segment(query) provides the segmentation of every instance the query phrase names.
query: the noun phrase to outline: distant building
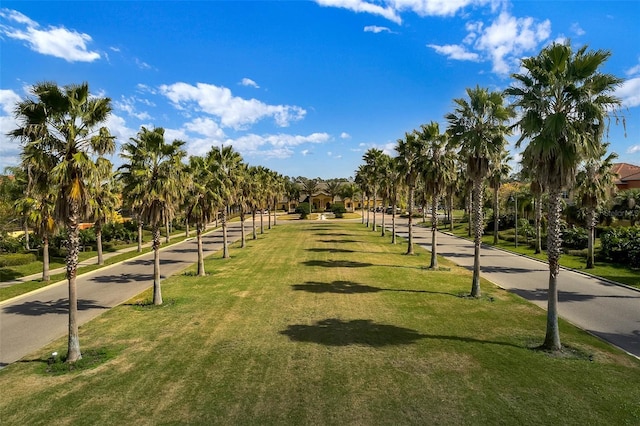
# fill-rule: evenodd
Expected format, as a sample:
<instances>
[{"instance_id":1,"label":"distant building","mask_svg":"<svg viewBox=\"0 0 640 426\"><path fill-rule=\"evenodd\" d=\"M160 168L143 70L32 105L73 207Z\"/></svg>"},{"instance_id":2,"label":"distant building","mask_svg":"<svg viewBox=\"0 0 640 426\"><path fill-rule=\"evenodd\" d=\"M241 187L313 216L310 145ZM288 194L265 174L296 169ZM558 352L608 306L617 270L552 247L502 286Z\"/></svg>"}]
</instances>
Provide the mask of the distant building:
<instances>
[{"instance_id":1,"label":"distant building","mask_svg":"<svg viewBox=\"0 0 640 426\"><path fill-rule=\"evenodd\" d=\"M614 182L618 190L625 190L629 189L640 188L640 166L633 165L628 163L614 163L612 170L617 176L617 178Z\"/></svg>"}]
</instances>

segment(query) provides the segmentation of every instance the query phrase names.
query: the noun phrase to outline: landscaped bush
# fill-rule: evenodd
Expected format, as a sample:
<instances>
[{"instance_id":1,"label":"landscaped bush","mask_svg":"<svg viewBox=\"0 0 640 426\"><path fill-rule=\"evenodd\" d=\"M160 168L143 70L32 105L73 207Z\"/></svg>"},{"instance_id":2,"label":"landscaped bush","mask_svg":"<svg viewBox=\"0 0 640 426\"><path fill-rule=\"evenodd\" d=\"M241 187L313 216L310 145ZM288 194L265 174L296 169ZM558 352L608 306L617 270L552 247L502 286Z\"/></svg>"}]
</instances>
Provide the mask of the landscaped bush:
<instances>
[{"instance_id":1,"label":"landscaped bush","mask_svg":"<svg viewBox=\"0 0 640 426\"><path fill-rule=\"evenodd\" d=\"M16 253L22 250L23 246L22 242L18 239L5 234L5 235L0 236L0 253Z\"/></svg>"},{"instance_id":2,"label":"landscaped bush","mask_svg":"<svg viewBox=\"0 0 640 426\"><path fill-rule=\"evenodd\" d=\"M299 219L307 219L307 218L310 213L310 208L309 204L310 203L305 202L301 203L296 207L295 212L301 215Z\"/></svg>"},{"instance_id":3,"label":"landscaped bush","mask_svg":"<svg viewBox=\"0 0 640 426\"><path fill-rule=\"evenodd\" d=\"M601 241L601 254L607 259L620 264L626 264L635 268L640 268L640 227L619 228L610 228L602 233L600 237Z\"/></svg>"},{"instance_id":4,"label":"landscaped bush","mask_svg":"<svg viewBox=\"0 0 640 426\"><path fill-rule=\"evenodd\" d=\"M5 267L22 265L30 263L35 261L38 259L34 253L10 253L6 254L0 255L0 267Z\"/></svg>"},{"instance_id":5,"label":"landscaped bush","mask_svg":"<svg viewBox=\"0 0 640 426\"><path fill-rule=\"evenodd\" d=\"M346 213L346 209L342 203L337 203L333 205L331 209L334 214L336 218L343 218L344 213Z\"/></svg>"},{"instance_id":6,"label":"landscaped bush","mask_svg":"<svg viewBox=\"0 0 640 426\"><path fill-rule=\"evenodd\" d=\"M109 242L112 241L121 241L126 243L130 243L131 241L135 240L137 233L137 229L134 225L134 229L132 230L124 223L112 222L114 223L108 223L104 225L102 231L102 235L103 241Z\"/></svg>"},{"instance_id":7,"label":"landscaped bush","mask_svg":"<svg viewBox=\"0 0 640 426\"><path fill-rule=\"evenodd\" d=\"M581 227L570 227L562 231L562 244L563 248L579 250L587 248L588 244L588 234L586 229Z\"/></svg>"}]
</instances>

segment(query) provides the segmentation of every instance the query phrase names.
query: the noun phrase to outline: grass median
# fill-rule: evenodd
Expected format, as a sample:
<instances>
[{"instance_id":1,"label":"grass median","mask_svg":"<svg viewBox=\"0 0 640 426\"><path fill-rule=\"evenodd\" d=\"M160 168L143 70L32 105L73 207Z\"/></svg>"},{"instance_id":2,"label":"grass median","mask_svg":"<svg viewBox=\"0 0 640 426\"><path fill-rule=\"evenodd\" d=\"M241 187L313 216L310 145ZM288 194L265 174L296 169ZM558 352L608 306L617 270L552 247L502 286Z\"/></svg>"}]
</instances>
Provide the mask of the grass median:
<instances>
[{"instance_id":1,"label":"grass median","mask_svg":"<svg viewBox=\"0 0 640 426\"><path fill-rule=\"evenodd\" d=\"M150 293L144 293L80 328L83 351L108 351L113 358L92 369L57 375L46 373L48 354L65 349L65 339L57 340L32 357L0 370L0 388L7 389L0 402L3 424L153 424L164 423L227 424L527 424L637 424L640 420L640 362L570 325L561 321L562 338L569 349L559 356L532 349L543 341L546 316L542 310L483 281L483 299L466 298L472 280L468 271L442 259L439 271L425 269L430 257L419 247L416 256L404 256L405 245L395 244L357 223L322 222L277 226L244 249L232 248L232 258L225 260L216 255L206 260L207 277L195 277L193 268L163 282L164 306L149 306Z\"/></svg>"}]
</instances>

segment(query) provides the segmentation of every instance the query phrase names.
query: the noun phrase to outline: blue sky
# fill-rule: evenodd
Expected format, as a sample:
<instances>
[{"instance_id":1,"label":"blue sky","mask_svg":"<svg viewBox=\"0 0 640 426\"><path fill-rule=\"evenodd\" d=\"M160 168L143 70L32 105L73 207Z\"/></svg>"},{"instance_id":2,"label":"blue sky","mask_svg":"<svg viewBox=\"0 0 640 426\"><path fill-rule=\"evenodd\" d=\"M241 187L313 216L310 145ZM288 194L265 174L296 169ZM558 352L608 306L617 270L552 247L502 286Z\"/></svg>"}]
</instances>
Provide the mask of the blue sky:
<instances>
[{"instance_id":1,"label":"blue sky","mask_svg":"<svg viewBox=\"0 0 640 426\"><path fill-rule=\"evenodd\" d=\"M394 156L395 141L422 124L438 120L443 131L447 126L443 116L453 110L453 98L465 97L465 88L479 86L501 91L512 83L509 74L519 71L519 58L537 54L542 47L554 41L570 39L572 45L612 51L604 70L627 80L616 92L623 101L627 132L613 121L607 138L622 162L640 163L640 1L378 0L256 1L82 1L3 1L0 8L0 168L18 164L19 144L4 135L16 125L11 115L16 102L26 96L32 83L50 80L62 85L87 81L93 94L111 97L114 111L107 124L120 143L135 135L141 126L165 128L167 138L185 140L189 155L202 155L213 145L232 144L249 164L266 166L285 175L329 178L352 176L366 150L375 146Z\"/></svg>"}]
</instances>

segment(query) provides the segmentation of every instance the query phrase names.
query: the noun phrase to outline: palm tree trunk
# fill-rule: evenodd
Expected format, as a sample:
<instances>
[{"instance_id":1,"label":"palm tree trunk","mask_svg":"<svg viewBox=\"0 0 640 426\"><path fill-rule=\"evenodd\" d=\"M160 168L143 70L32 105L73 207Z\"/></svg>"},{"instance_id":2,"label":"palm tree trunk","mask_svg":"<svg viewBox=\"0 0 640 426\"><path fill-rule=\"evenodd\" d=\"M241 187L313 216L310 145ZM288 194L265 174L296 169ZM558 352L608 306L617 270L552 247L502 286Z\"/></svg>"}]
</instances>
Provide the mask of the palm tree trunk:
<instances>
[{"instance_id":1,"label":"palm tree trunk","mask_svg":"<svg viewBox=\"0 0 640 426\"><path fill-rule=\"evenodd\" d=\"M453 192L449 192L448 212L449 220L449 231L452 232L454 227L453 224L453 213L452 215L453 207Z\"/></svg>"},{"instance_id":2,"label":"palm tree trunk","mask_svg":"<svg viewBox=\"0 0 640 426\"><path fill-rule=\"evenodd\" d=\"M365 224L365 211L364 198L365 198L364 194L362 194L361 201L361 211L362 215L361 222L363 224Z\"/></svg>"},{"instance_id":3,"label":"palm tree trunk","mask_svg":"<svg viewBox=\"0 0 640 426\"><path fill-rule=\"evenodd\" d=\"M493 244L496 245L498 244L499 221L499 208L498 193L499 189L497 188L498 187L494 188L493 200L494 212L493 217L494 215L494 227Z\"/></svg>"},{"instance_id":4,"label":"palm tree trunk","mask_svg":"<svg viewBox=\"0 0 640 426\"><path fill-rule=\"evenodd\" d=\"M595 215L595 210L590 208L587 215L588 235L588 247L587 256L586 269L590 269L594 268L595 259L594 258L594 248L595 230L596 222Z\"/></svg>"},{"instance_id":5,"label":"palm tree trunk","mask_svg":"<svg viewBox=\"0 0 640 426\"><path fill-rule=\"evenodd\" d=\"M373 218L373 230L374 232L377 231L376 211L377 197L377 188L378 187L374 186L373 195L373 211L374 209Z\"/></svg>"},{"instance_id":6,"label":"palm tree trunk","mask_svg":"<svg viewBox=\"0 0 640 426\"><path fill-rule=\"evenodd\" d=\"M414 193L415 189L412 187L409 188L408 207L409 212L408 225L408 242L407 255L414 255L413 242L413 219L412 210L414 199Z\"/></svg>"},{"instance_id":7,"label":"palm tree trunk","mask_svg":"<svg viewBox=\"0 0 640 426\"><path fill-rule=\"evenodd\" d=\"M69 206L70 212L67 218L66 228L68 237L67 244L66 269L66 275L68 282L69 301L68 318L68 346L67 363L74 363L82 358L80 349L77 316L78 303L77 294L76 280L79 250L80 243L79 228L79 206L74 202Z\"/></svg>"},{"instance_id":8,"label":"palm tree trunk","mask_svg":"<svg viewBox=\"0 0 640 426\"><path fill-rule=\"evenodd\" d=\"M256 224L256 211L254 208L252 211L252 239L255 240L257 239Z\"/></svg>"},{"instance_id":9,"label":"palm tree trunk","mask_svg":"<svg viewBox=\"0 0 640 426\"><path fill-rule=\"evenodd\" d=\"M260 216L260 234L264 234L264 224L263 215L261 211Z\"/></svg>"},{"instance_id":10,"label":"palm tree trunk","mask_svg":"<svg viewBox=\"0 0 640 426\"><path fill-rule=\"evenodd\" d=\"M202 238L202 231L203 225L197 222L196 226L197 248L198 255L197 274L199 276L206 276L204 265L204 258Z\"/></svg>"},{"instance_id":11,"label":"palm tree trunk","mask_svg":"<svg viewBox=\"0 0 640 426\"><path fill-rule=\"evenodd\" d=\"M393 209L392 214L392 239L391 243L396 245L396 205L395 202L392 206Z\"/></svg>"},{"instance_id":12,"label":"palm tree trunk","mask_svg":"<svg viewBox=\"0 0 640 426\"><path fill-rule=\"evenodd\" d=\"M541 222L542 210L541 197L539 194L535 199L535 221L536 235L535 254L538 254L542 252L541 245Z\"/></svg>"},{"instance_id":13,"label":"palm tree trunk","mask_svg":"<svg viewBox=\"0 0 640 426\"><path fill-rule=\"evenodd\" d=\"M482 201L483 201L482 180L480 179L476 179L473 184L472 195L472 204L474 236L474 259L473 276L471 292L471 296L477 298L481 296L480 281L480 258L481 240L483 232Z\"/></svg>"},{"instance_id":14,"label":"palm tree trunk","mask_svg":"<svg viewBox=\"0 0 640 426\"><path fill-rule=\"evenodd\" d=\"M165 220L166 233L165 242L166 243L168 244L170 241L170 222L167 215L167 217Z\"/></svg>"},{"instance_id":15,"label":"palm tree trunk","mask_svg":"<svg viewBox=\"0 0 640 426\"><path fill-rule=\"evenodd\" d=\"M371 203L371 198L369 194L367 196L367 211L366 226L369 227L370 225L370 221Z\"/></svg>"},{"instance_id":16,"label":"palm tree trunk","mask_svg":"<svg viewBox=\"0 0 640 426\"><path fill-rule=\"evenodd\" d=\"M274 228L277 224L277 217L276 213L277 205L277 200L274 199L273 216L273 222Z\"/></svg>"},{"instance_id":17,"label":"palm tree trunk","mask_svg":"<svg viewBox=\"0 0 640 426\"><path fill-rule=\"evenodd\" d=\"M271 228L271 212L269 209L267 214L268 216L268 228L266 229L270 230Z\"/></svg>"},{"instance_id":18,"label":"palm tree trunk","mask_svg":"<svg viewBox=\"0 0 640 426\"><path fill-rule=\"evenodd\" d=\"M43 264L42 281L46 282L50 280L50 271L49 273L50 268L49 263L50 263L49 254L49 234L45 231L43 235L43 239L42 243L43 247Z\"/></svg>"},{"instance_id":19,"label":"palm tree trunk","mask_svg":"<svg viewBox=\"0 0 640 426\"><path fill-rule=\"evenodd\" d=\"M138 245L137 246L137 252L142 252L142 241L143 229L142 222L140 221L138 221L137 241Z\"/></svg>"},{"instance_id":20,"label":"palm tree trunk","mask_svg":"<svg viewBox=\"0 0 640 426\"><path fill-rule=\"evenodd\" d=\"M437 197L434 195L432 198L431 214L432 226L432 235L431 254L431 258L430 269L438 269L437 252L437 227L438 223L437 212Z\"/></svg>"},{"instance_id":21,"label":"palm tree trunk","mask_svg":"<svg viewBox=\"0 0 640 426\"><path fill-rule=\"evenodd\" d=\"M163 301L161 292L160 271L160 255L159 251L160 245L160 227L158 223L154 223L152 230L152 247L154 254L153 286L153 305L162 305Z\"/></svg>"},{"instance_id":22,"label":"palm tree trunk","mask_svg":"<svg viewBox=\"0 0 640 426\"><path fill-rule=\"evenodd\" d=\"M226 259L230 257L229 255L229 251L227 233L227 211L226 207L223 211L221 218L222 229L223 237L223 258Z\"/></svg>"},{"instance_id":23,"label":"palm tree trunk","mask_svg":"<svg viewBox=\"0 0 640 426\"><path fill-rule=\"evenodd\" d=\"M557 279L559 272L559 260L561 253L561 230L560 226L561 208L560 202L561 196L561 192L559 188L554 188L549 190L549 204L547 234L547 252L549 268L549 285L548 292L547 325L545 339L542 347L551 350L560 350L561 346L558 321L558 298Z\"/></svg>"},{"instance_id":24,"label":"palm tree trunk","mask_svg":"<svg viewBox=\"0 0 640 426\"><path fill-rule=\"evenodd\" d=\"M241 228L241 248L245 248L246 244L245 229L245 217L244 208L243 210L240 214Z\"/></svg>"},{"instance_id":25,"label":"palm tree trunk","mask_svg":"<svg viewBox=\"0 0 640 426\"><path fill-rule=\"evenodd\" d=\"M102 242L102 229L101 222L99 221L95 223L96 242L98 259L97 262L98 265L104 265L103 249Z\"/></svg>"},{"instance_id":26,"label":"palm tree trunk","mask_svg":"<svg viewBox=\"0 0 640 426\"><path fill-rule=\"evenodd\" d=\"M24 238L25 250L29 251L30 249L30 240L28 222L26 217L25 216L23 223Z\"/></svg>"},{"instance_id":27,"label":"palm tree trunk","mask_svg":"<svg viewBox=\"0 0 640 426\"><path fill-rule=\"evenodd\" d=\"M185 220L185 238L188 238L190 235L189 225L189 221L187 217Z\"/></svg>"},{"instance_id":28,"label":"palm tree trunk","mask_svg":"<svg viewBox=\"0 0 640 426\"><path fill-rule=\"evenodd\" d=\"M473 211L472 204L472 196L469 196L468 199L467 203L468 221L468 237L471 237L472 233L472 209Z\"/></svg>"},{"instance_id":29,"label":"palm tree trunk","mask_svg":"<svg viewBox=\"0 0 640 426\"><path fill-rule=\"evenodd\" d=\"M381 226L381 235L383 238L386 234L385 223L385 211L384 207L385 203L383 203L382 215Z\"/></svg>"}]
</instances>

